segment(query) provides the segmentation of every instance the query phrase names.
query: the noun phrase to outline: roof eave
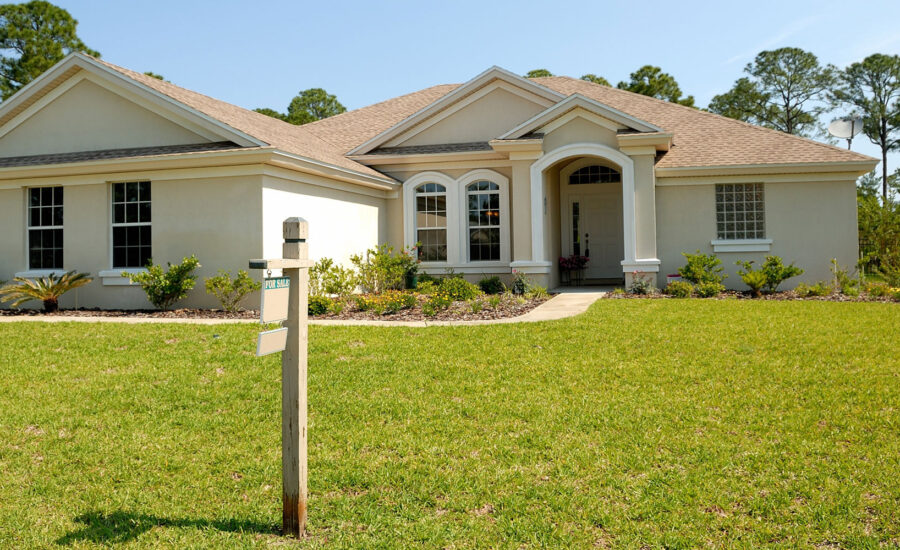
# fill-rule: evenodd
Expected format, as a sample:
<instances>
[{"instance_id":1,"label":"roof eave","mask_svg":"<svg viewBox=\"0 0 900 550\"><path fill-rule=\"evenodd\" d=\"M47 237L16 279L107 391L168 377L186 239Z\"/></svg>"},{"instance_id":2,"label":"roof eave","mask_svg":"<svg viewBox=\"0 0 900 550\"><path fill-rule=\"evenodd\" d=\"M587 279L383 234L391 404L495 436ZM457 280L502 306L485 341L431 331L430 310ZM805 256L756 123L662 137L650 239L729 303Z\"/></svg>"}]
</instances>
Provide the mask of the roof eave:
<instances>
[{"instance_id":1,"label":"roof eave","mask_svg":"<svg viewBox=\"0 0 900 550\"><path fill-rule=\"evenodd\" d=\"M681 177L716 176L723 175L749 175L788 174L847 173L859 177L871 171L879 163L877 159L870 160L821 162L723 165L711 166L657 167L655 171L656 177L676 178Z\"/></svg>"}]
</instances>

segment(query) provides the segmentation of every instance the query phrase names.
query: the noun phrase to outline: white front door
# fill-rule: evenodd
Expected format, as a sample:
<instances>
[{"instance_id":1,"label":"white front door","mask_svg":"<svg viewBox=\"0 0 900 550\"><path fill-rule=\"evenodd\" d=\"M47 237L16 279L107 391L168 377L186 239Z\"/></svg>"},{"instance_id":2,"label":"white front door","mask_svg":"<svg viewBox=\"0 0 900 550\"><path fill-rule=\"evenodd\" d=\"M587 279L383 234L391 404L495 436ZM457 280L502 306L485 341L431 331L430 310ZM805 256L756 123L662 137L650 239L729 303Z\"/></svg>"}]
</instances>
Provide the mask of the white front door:
<instances>
[{"instance_id":1,"label":"white front door","mask_svg":"<svg viewBox=\"0 0 900 550\"><path fill-rule=\"evenodd\" d=\"M621 262L624 258L624 244L622 206L622 188L619 183L592 185L590 192L573 194L568 195L569 243L569 254L578 254L589 257L584 276L587 279L618 279L622 277Z\"/></svg>"}]
</instances>

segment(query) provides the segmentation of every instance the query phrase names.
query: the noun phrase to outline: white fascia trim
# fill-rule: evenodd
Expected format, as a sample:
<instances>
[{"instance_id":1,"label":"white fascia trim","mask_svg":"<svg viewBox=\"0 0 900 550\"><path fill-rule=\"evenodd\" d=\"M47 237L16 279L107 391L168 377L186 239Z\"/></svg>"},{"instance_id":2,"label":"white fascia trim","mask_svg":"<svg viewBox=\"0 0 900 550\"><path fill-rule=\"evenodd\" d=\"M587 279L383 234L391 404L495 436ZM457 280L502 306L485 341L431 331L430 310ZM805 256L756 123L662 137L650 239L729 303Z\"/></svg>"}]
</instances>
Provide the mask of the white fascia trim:
<instances>
[{"instance_id":1,"label":"white fascia trim","mask_svg":"<svg viewBox=\"0 0 900 550\"><path fill-rule=\"evenodd\" d=\"M146 272L147 268L117 268L115 269L105 270L99 271L98 275L101 279L104 286L137 286L137 283L133 283L127 278L122 275L125 274L134 274Z\"/></svg>"},{"instance_id":2,"label":"white fascia trim","mask_svg":"<svg viewBox=\"0 0 900 550\"><path fill-rule=\"evenodd\" d=\"M654 273L659 272L660 260L655 258L650 258L648 259L638 259L631 261L622 261L621 264L623 269L623 273L630 273L638 271L641 272L652 272Z\"/></svg>"},{"instance_id":3,"label":"white fascia trim","mask_svg":"<svg viewBox=\"0 0 900 550\"><path fill-rule=\"evenodd\" d=\"M672 167L656 167L656 178L673 178L699 176L708 177L722 175L748 175L810 173L852 173L858 176L870 172L880 161L874 158L870 160L838 162L785 163L775 164L750 164L711 166Z\"/></svg>"},{"instance_id":4,"label":"white fascia trim","mask_svg":"<svg viewBox=\"0 0 900 550\"><path fill-rule=\"evenodd\" d=\"M747 239L745 240L712 240L713 251L717 253L722 252L770 252L773 239Z\"/></svg>"},{"instance_id":5,"label":"white fascia trim","mask_svg":"<svg viewBox=\"0 0 900 550\"><path fill-rule=\"evenodd\" d=\"M276 157L282 157L296 164L298 168L303 168L312 169L314 173L326 175L336 175L345 179L350 182L386 190L392 190L400 188L400 183L386 176L382 177L377 177L365 174L341 167L325 162L279 150L275 150L273 154Z\"/></svg>"},{"instance_id":6,"label":"white fascia trim","mask_svg":"<svg viewBox=\"0 0 900 550\"><path fill-rule=\"evenodd\" d=\"M500 79L532 92L539 96L556 103L566 96L497 66L493 66L455 89L436 101L428 105L399 122L390 128L368 140L350 151L347 155L360 155L368 152L410 128L419 122L457 101L481 86L495 79Z\"/></svg>"},{"instance_id":7,"label":"white fascia trim","mask_svg":"<svg viewBox=\"0 0 900 550\"><path fill-rule=\"evenodd\" d=\"M665 132L662 128L637 118L618 110L576 93L519 125L497 139L504 139L517 138L543 126L555 118L564 114L569 111L579 107L594 114L614 121L628 127L645 132Z\"/></svg>"},{"instance_id":8,"label":"white fascia trim","mask_svg":"<svg viewBox=\"0 0 900 550\"><path fill-rule=\"evenodd\" d=\"M635 263L636 259L636 224L634 160L618 150L598 143L580 142L562 146L545 154L532 164L530 171L531 195L532 261L544 261L544 214L543 210L544 190L544 170L564 159L583 156L604 158L620 166L622 175L623 211L624 263Z\"/></svg>"}]
</instances>

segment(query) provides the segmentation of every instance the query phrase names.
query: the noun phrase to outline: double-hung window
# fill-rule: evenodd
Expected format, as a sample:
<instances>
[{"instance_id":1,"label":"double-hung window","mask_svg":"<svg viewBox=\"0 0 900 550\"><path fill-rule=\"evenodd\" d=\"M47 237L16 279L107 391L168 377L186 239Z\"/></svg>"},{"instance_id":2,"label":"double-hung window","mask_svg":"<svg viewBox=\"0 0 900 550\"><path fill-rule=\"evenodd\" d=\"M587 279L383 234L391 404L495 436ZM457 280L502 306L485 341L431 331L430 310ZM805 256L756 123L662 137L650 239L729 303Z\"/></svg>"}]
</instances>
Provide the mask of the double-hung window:
<instances>
[{"instance_id":1,"label":"double-hung window","mask_svg":"<svg viewBox=\"0 0 900 550\"><path fill-rule=\"evenodd\" d=\"M500 261L501 238L500 231L500 187L495 183L490 181L483 180L470 183L466 189L468 212L469 261Z\"/></svg>"},{"instance_id":2,"label":"double-hung window","mask_svg":"<svg viewBox=\"0 0 900 550\"><path fill-rule=\"evenodd\" d=\"M112 187L112 242L113 268L138 268L146 266L151 258L151 184L148 180L139 182L130 182L114 183Z\"/></svg>"},{"instance_id":3,"label":"double-hung window","mask_svg":"<svg viewBox=\"0 0 900 550\"><path fill-rule=\"evenodd\" d=\"M765 221L763 184L715 184L716 200L717 239L722 240L742 240L765 239Z\"/></svg>"},{"instance_id":4,"label":"double-hung window","mask_svg":"<svg viewBox=\"0 0 900 550\"><path fill-rule=\"evenodd\" d=\"M415 191L415 218L416 238L419 244L418 251L418 259L426 262L447 261L447 191L444 185L429 182L418 186Z\"/></svg>"},{"instance_id":5,"label":"double-hung window","mask_svg":"<svg viewBox=\"0 0 900 550\"><path fill-rule=\"evenodd\" d=\"M28 235L28 269L63 269L63 187L41 187L28 189L28 211L27 215Z\"/></svg>"}]
</instances>

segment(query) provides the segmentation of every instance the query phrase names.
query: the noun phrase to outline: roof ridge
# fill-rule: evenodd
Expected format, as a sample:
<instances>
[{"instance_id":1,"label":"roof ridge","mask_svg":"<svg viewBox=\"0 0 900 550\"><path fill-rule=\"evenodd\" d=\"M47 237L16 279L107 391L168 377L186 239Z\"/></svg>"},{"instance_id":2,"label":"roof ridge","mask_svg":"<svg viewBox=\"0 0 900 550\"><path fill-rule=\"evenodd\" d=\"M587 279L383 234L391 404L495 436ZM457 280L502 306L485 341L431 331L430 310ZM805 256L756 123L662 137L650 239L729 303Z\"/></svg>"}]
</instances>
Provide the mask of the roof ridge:
<instances>
[{"instance_id":1,"label":"roof ridge","mask_svg":"<svg viewBox=\"0 0 900 550\"><path fill-rule=\"evenodd\" d=\"M551 77L536 77L536 79L560 79L583 82L588 85L601 87L619 94L626 94L644 101L648 101L687 110L693 113L711 117L730 123L742 125L751 129L776 135L780 138L792 138L829 149L852 154L867 160L879 160L855 151L843 149L834 145L822 142L803 136L788 133L717 114L709 111L676 103L614 87L600 84L568 76L553 76Z\"/></svg>"},{"instance_id":2,"label":"roof ridge","mask_svg":"<svg viewBox=\"0 0 900 550\"><path fill-rule=\"evenodd\" d=\"M394 97L353 109L342 112L332 116L310 122L303 125L301 125L310 127L326 121L333 121L345 115L356 113L362 110L376 107L411 96L426 92L433 89L448 86L453 86L457 87L461 84L437 84L419 90Z\"/></svg>"}]
</instances>

